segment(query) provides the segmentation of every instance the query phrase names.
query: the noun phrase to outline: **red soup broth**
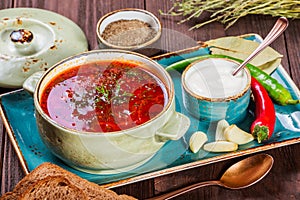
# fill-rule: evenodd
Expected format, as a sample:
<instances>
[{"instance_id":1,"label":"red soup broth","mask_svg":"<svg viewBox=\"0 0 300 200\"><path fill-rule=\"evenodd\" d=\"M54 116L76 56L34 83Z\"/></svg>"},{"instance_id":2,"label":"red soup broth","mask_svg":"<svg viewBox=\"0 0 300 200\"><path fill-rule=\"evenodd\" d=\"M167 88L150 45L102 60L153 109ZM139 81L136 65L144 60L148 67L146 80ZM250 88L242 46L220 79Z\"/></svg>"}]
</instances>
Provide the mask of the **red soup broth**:
<instances>
[{"instance_id":1,"label":"red soup broth","mask_svg":"<svg viewBox=\"0 0 300 200\"><path fill-rule=\"evenodd\" d=\"M144 123L156 116L162 111L168 100L168 94L165 86L160 79L136 63L121 60L119 61L103 61L95 62L73 67L64 71L57 76L53 78L45 88L41 95L40 104L44 112L60 125L72 129L89 132L109 132L118 131L131 128Z\"/></svg>"}]
</instances>

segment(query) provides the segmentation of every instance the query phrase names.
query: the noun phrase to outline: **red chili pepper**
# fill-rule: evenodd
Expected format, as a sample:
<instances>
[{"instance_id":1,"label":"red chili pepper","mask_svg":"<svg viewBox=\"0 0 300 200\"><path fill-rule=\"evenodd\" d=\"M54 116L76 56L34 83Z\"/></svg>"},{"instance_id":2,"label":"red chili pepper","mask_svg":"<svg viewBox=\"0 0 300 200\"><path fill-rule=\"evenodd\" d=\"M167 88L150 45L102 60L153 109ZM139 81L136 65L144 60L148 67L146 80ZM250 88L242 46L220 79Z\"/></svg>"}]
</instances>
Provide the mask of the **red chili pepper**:
<instances>
[{"instance_id":1,"label":"red chili pepper","mask_svg":"<svg viewBox=\"0 0 300 200\"><path fill-rule=\"evenodd\" d=\"M274 105L266 90L265 89L255 78L251 77L251 89L254 97L255 103L255 121L252 123L251 128L251 132L254 137L256 137L259 143L262 141L269 139L272 135L274 130L276 119L275 110Z\"/></svg>"}]
</instances>

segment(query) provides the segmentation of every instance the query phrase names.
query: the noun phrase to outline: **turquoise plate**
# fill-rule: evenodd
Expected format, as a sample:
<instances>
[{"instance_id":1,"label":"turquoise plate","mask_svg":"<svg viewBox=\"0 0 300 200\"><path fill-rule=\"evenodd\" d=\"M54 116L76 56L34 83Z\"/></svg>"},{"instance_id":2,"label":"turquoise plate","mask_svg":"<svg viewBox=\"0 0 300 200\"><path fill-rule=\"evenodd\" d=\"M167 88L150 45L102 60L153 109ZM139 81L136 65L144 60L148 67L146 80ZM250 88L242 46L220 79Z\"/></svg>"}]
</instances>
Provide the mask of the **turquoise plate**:
<instances>
[{"instance_id":1,"label":"turquoise plate","mask_svg":"<svg viewBox=\"0 0 300 200\"><path fill-rule=\"evenodd\" d=\"M171 74L175 86L176 100L176 110L188 116L191 120L191 125L187 133L180 140L167 142L155 156L145 164L140 167L130 171L117 174L101 175L89 174L81 172L69 167L53 155L49 151L42 142L39 135L35 121L33 99L25 90L19 90L4 94L0 96L1 110L2 118L25 173L28 173L39 165L45 162L52 162L90 181L109 187L114 187L131 183L171 173L180 171L194 167L255 153L282 146L300 142L300 105L295 105L283 106L275 105L277 119L274 133L271 139L267 143L259 144L255 141L240 146L237 151L229 153L209 153L201 150L194 155L188 148L188 142L192 133L198 130L208 133L209 141L214 141L215 124L209 124L201 123L187 113L182 103L182 98L180 78L180 73ZM183 50L177 53L166 54L155 58L163 67L182 59L199 55L204 55L209 53L209 48L191 48L193 49ZM288 89L294 98L300 98L300 92L281 65L271 74ZM237 125L247 131L253 119L252 111L254 103L250 103L248 117L241 123ZM252 35L245 38L252 40L259 40L258 35Z\"/></svg>"}]
</instances>

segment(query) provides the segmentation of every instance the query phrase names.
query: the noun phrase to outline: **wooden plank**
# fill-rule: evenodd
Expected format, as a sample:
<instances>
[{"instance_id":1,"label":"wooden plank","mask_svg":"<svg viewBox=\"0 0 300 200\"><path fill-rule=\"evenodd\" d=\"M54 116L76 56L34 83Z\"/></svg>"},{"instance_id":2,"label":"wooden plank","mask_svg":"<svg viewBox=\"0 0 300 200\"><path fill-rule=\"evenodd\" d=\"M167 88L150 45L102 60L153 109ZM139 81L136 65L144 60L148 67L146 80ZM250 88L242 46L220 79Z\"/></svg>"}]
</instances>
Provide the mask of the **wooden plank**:
<instances>
[{"instance_id":1,"label":"wooden plank","mask_svg":"<svg viewBox=\"0 0 300 200\"><path fill-rule=\"evenodd\" d=\"M1 144L0 151L0 174L1 178L0 187L1 188L5 187L5 183L3 183L4 181L3 177L3 173L4 157L6 152L5 151L5 130L2 120L0 120L0 146ZM2 195L2 190L1 193Z\"/></svg>"},{"instance_id":2,"label":"wooden plank","mask_svg":"<svg viewBox=\"0 0 300 200\"><path fill-rule=\"evenodd\" d=\"M300 189L298 184L293 184L299 181L299 171L300 163L298 158L297 160L297 153L300 149L300 143L289 147L284 147L264 152L272 155L275 159L275 163L270 173L258 183L248 188L240 190L230 190L219 187L209 187L201 188L186 194L180 196L178 199L299 199L300 195ZM157 178L155 178L155 191L157 195L187 186L191 184L203 181L219 179L223 173L229 166L242 158L237 158L229 161L216 163L212 165L204 166L181 172Z\"/></svg>"},{"instance_id":3,"label":"wooden plank","mask_svg":"<svg viewBox=\"0 0 300 200\"><path fill-rule=\"evenodd\" d=\"M209 24L201 28L190 31L188 29L197 23L205 20L209 17L207 14L198 19L194 19L184 24L176 24L182 17L176 17L164 16L159 14L159 9L166 11L172 6L172 1L148 0L141 1L123 0L113 0L99 1L91 0L87 1L83 0L53 0L49 1L35 0L2 0L0 4L1 9L12 7L34 7L46 9L56 12L65 16L77 23L84 31L89 41L90 49L98 49L95 31L97 22L100 17L109 12L117 9L129 7L144 8L153 13L160 19L163 27L163 34L160 48L165 51L174 51L194 46L198 40L204 41L228 35L239 35L247 33L257 33L264 37L272 27L276 20L274 17L253 15L241 18L236 24L229 29L225 30L223 25L217 22ZM300 178L300 160L297 158L300 150L300 144L293 145L272 150L265 152L272 155L275 159L274 166L269 175L260 182L248 188L241 190L229 190L218 187L209 187L200 189L181 196L175 199L300 199L300 189L299 184ZM116 188L113 189L119 193L125 193L136 197L142 199L166 192L201 181L219 178L224 170L231 164L241 159L241 158L231 160L196 168L178 173L167 175L153 179ZM299 35L300 29L299 20L291 20L290 25L285 34L276 40L271 46L284 55L282 64L299 87L300 83L299 76L300 76ZM11 190L14 186L24 175L19 164L17 157L4 130L0 122L0 142L1 146L0 151L1 158L0 163L2 167L1 173L1 194ZM9 90L0 88L0 92L10 91Z\"/></svg>"},{"instance_id":4,"label":"wooden plank","mask_svg":"<svg viewBox=\"0 0 300 200\"><path fill-rule=\"evenodd\" d=\"M299 89L300 87L300 78L299 80L300 72L300 33L300 25L299 20L290 20L290 24L285 34L286 47L287 51L288 63L290 67L290 69L289 70L292 78L298 87Z\"/></svg>"},{"instance_id":5,"label":"wooden plank","mask_svg":"<svg viewBox=\"0 0 300 200\"><path fill-rule=\"evenodd\" d=\"M2 142L3 146L3 150L4 150L2 159L3 159L2 167L1 182L1 194L3 194L6 192L11 191L16 184L24 177L23 171L21 169L20 163L16 155L13 147L10 142L9 138L6 132L2 132L2 138L4 138Z\"/></svg>"},{"instance_id":6,"label":"wooden plank","mask_svg":"<svg viewBox=\"0 0 300 200\"><path fill-rule=\"evenodd\" d=\"M96 28L97 21L104 15L111 11L123 8L132 7L144 9L144 1L125 1L121 0L107 1L93 1L71 0L62 0L64 1L58 0L45 1L33 0L16 0L15 7L33 7L45 9L58 13L70 19L76 23L84 32L88 40L89 44L89 49L98 49L97 41Z\"/></svg>"},{"instance_id":7,"label":"wooden plank","mask_svg":"<svg viewBox=\"0 0 300 200\"><path fill-rule=\"evenodd\" d=\"M161 45L161 49L166 52L170 52L179 50L195 46L197 46L197 41L205 41L214 38L220 37L226 35L222 24L217 23L209 24L205 29L203 28L192 30L188 29L197 22L194 20L182 24L178 24L179 21L184 18L180 17L168 16L160 14L159 11L160 10L165 13L172 7L172 1L166 1L165 0L163 4L160 0L146 0L146 9L154 14L158 17L161 22L163 30L162 31Z\"/></svg>"},{"instance_id":8,"label":"wooden plank","mask_svg":"<svg viewBox=\"0 0 300 200\"><path fill-rule=\"evenodd\" d=\"M5 9L14 7L13 6L13 0L6 0L4 1L0 1L0 9Z\"/></svg>"},{"instance_id":9,"label":"wooden plank","mask_svg":"<svg viewBox=\"0 0 300 200\"><path fill-rule=\"evenodd\" d=\"M154 196L155 194L153 193L154 189L154 182L151 178L150 180L143 181L120 187L111 189L119 194L125 194L130 195L139 199L146 199L146 198Z\"/></svg>"}]
</instances>

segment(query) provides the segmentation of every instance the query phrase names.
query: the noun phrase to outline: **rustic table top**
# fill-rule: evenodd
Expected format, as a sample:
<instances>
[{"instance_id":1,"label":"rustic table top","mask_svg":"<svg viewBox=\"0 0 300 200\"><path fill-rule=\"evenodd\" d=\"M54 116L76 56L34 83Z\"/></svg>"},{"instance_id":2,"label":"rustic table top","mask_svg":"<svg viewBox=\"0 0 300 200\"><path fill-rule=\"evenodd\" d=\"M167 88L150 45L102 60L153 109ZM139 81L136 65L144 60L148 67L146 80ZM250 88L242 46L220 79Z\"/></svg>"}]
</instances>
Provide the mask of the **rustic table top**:
<instances>
[{"instance_id":1,"label":"rustic table top","mask_svg":"<svg viewBox=\"0 0 300 200\"><path fill-rule=\"evenodd\" d=\"M270 16L254 15L243 17L233 26L225 31L223 24L215 22L193 31L187 31L191 26L198 22L196 19L184 24L176 24L179 18L163 16L159 14L159 9L165 11L171 7L171 1L167 0L146 0L142 1L122 0L105 0L101 1L85 0L53 0L49 1L35 0L2 0L0 3L0 9L23 7L32 7L45 9L53 11L65 16L72 20L80 26L86 35L89 43L89 49L98 49L95 32L97 20L102 16L108 12L122 8L128 8L132 7L145 9L153 13L159 18L166 33L163 35L162 48L168 51L173 51L191 47L190 41L203 41L224 36L245 34L250 33L256 33L262 36L266 35L277 19ZM265 151L276 159L274 165L268 176L258 183L248 188L239 190L229 190L218 187L207 187L190 192L179 197L176 199L300 199L300 161L299 157L300 148L300 144L295 144ZM124 193L143 199L192 184L201 181L215 179L221 175L222 170L242 158L235 158L235 159L224 161L158 177L112 189L119 193ZM290 25L283 35L278 38L271 46L283 55L282 65L294 81L298 88L300 87L300 39L299 35L300 29L300 20L290 20ZM1 190L1 195L8 191L11 191L18 181L24 177L24 173L1 120L0 121L0 140ZM11 90L1 88L0 92L3 93ZM179 34L167 34L167 30L171 30L172 33L176 32ZM185 37L177 37L181 35Z\"/></svg>"}]
</instances>

